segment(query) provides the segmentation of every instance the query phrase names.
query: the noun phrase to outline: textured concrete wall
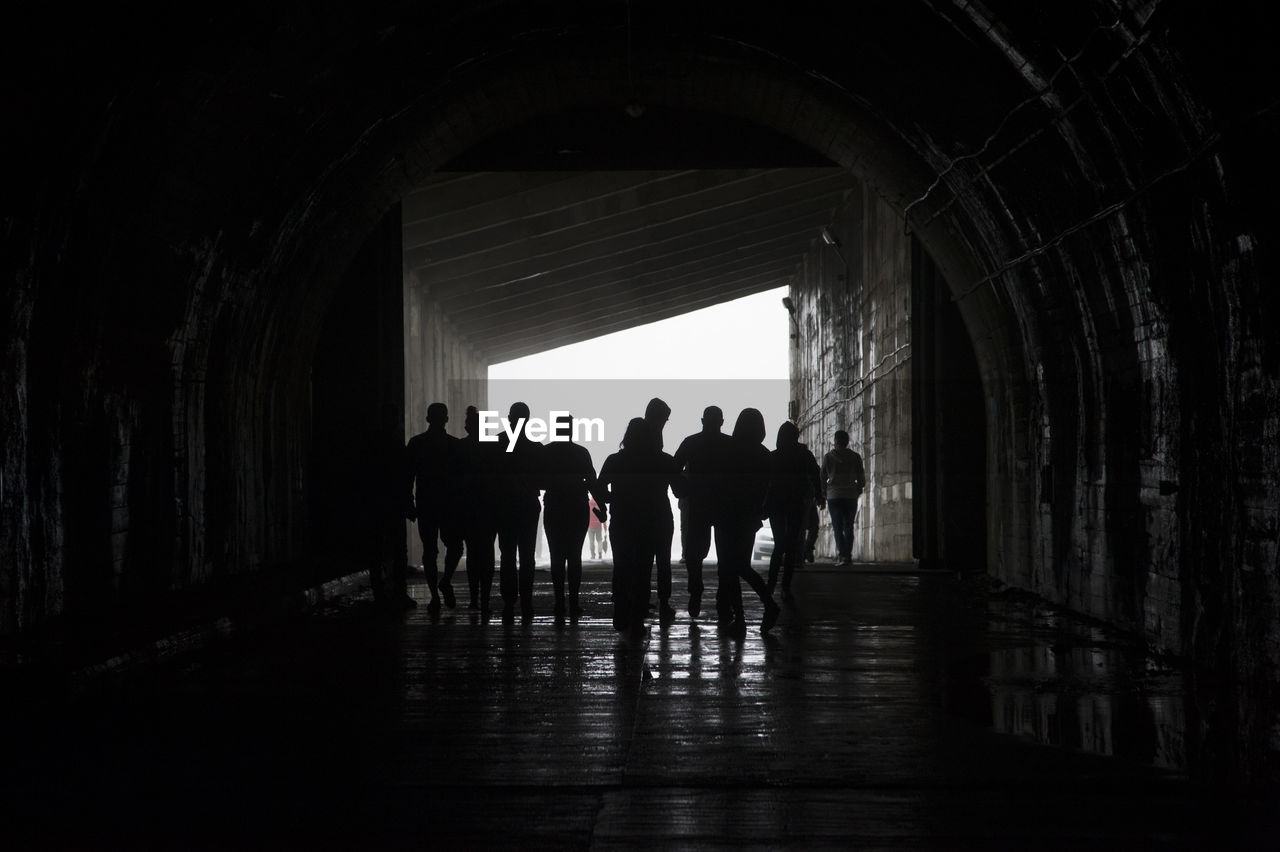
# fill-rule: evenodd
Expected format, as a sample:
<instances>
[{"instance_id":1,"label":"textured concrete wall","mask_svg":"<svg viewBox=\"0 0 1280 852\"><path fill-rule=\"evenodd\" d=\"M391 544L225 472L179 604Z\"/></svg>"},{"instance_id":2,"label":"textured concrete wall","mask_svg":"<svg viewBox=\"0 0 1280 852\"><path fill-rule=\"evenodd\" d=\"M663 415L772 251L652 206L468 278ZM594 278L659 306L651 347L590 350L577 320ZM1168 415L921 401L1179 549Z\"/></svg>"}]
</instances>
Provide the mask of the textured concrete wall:
<instances>
[{"instance_id":1,"label":"textured concrete wall","mask_svg":"<svg viewBox=\"0 0 1280 852\"><path fill-rule=\"evenodd\" d=\"M426 429L426 409L432 402L445 402L449 411L448 432L459 437L465 434L463 426L466 406L474 405L482 409L487 406L487 361L477 353L475 346L457 331L446 315L430 297L429 287L415 280L406 280L404 285L405 395L405 439ZM410 565L418 565L422 557L422 547L413 525L409 525L408 541Z\"/></svg>"},{"instance_id":2,"label":"textured concrete wall","mask_svg":"<svg viewBox=\"0 0 1280 852\"><path fill-rule=\"evenodd\" d=\"M836 429L848 430L852 447L862 455L867 478L856 521L854 559L872 561L910 561L912 557L912 443L910 305L911 286L910 245L899 214L865 188L852 192L829 229L840 245L830 246L817 236L803 259L790 289L799 333L792 346L793 415L805 441L819 459L831 446ZM824 515L818 546L823 555L834 556L829 517Z\"/></svg>"}]
</instances>

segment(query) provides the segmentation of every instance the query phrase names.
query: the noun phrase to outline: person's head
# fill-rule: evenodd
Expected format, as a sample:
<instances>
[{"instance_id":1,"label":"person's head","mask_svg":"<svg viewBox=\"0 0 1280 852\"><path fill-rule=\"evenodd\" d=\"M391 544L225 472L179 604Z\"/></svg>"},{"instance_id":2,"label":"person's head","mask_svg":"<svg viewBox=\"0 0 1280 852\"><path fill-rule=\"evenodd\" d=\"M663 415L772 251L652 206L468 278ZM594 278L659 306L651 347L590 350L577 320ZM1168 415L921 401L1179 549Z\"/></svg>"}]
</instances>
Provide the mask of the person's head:
<instances>
[{"instance_id":1,"label":"person's head","mask_svg":"<svg viewBox=\"0 0 1280 852\"><path fill-rule=\"evenodd\" d=\"M655 397L648 402L643 419L649 423L651 428L660 432L662 428L668 420L671 412L670 407L661 399Z\"/></svg>"},{"instance_id":2,"label":"person's head","mask_svg":"<svg viewBox=\"0 0 1280 852\"><path fill-rule=\"evenodd\" d=\"M732 437L736 440L757 444L762 443L766 435L766 430L763 416L760 411L754 408L745 408L739 414L733 430Z\"/></svg>"},{"instance_id":3,"label":"person's head","mask_svg":"<svg viewBox=\"0 0 1280 852\"><path fill-rule=\"evenodd\" d=\"M508 420L513 430L520 420L528 421L530 414L530 409L528 405L522 402L513 402L509 409Z\"/></svg>"},{"instance_id":4,"label":"person's head","mask_svg":"<svg viewBox=\"0 0 1280 852\"><path fill-rule=\"evenodd\" d=\"M478 434L479 428L479 412L477 407L473 405L469 405L465 410L464 419L464 429L467 434L471 435Z\"/></svg>"},{"instance_id":5,"label":"person's head","mask_svg":"<svg viewBox=\"0 0 1280 852\"><path fill-rule=\"evenodd\" d=\"M622 449L632 452L644 452L650 449L653 444L652 430L644 418L637 417L630 420L625 431L620 445Z\"/></svg>"},{"instance_id":6,"label":"person's head","mask_svg":"<svg viewBox=\"0 0 1280 852\"><path fill-rule=\"evenodd\" d=\"M553 438L562 440L571 441L573 436L573 419L570 413L562 412L555 417L552 434Z\"/></svg>"},{"instance_id":7,"label":"person's head","mask_svg":"<svg viewBox=\"0 0 1280 852\"><path fill-rule=\"evenodd\" d=\"M833 437L835 448L846 448L849 443L849 436L846 430L836 430Z\"/></svg>"},{"instance_id":8,"label":"person's head","mask_svg":"<svg viewBox=\"0 0 1280 852\"><path fill-rule=\"evenodd\" d=\"M792 421L786 421L779 426L776 438L776 447L779 448L798 444L799 434L799 429Z\"/></svg>"},{"instance_id":9,"label":"person's head","mask_svg":"<svg viewBox=\"0 0 1280 852\"><path fill-rule=\"evenodd\" d=\"M431 426L443 427L448 422L448 410L446 405L441 402L435 402L428 405L426 421Z\"/></svg>"},{"instance_id":10,"label":"person's head","mask_svg":"<svg viewBox=\"0 0 1280 852\"><path fill-rule=\"evenodd\" d=\"M717 406L712 405L705 408L701 420L704 431L711 432L720 432L724 421L724 416L722 410Z\"/></svg>"}]
</instances>

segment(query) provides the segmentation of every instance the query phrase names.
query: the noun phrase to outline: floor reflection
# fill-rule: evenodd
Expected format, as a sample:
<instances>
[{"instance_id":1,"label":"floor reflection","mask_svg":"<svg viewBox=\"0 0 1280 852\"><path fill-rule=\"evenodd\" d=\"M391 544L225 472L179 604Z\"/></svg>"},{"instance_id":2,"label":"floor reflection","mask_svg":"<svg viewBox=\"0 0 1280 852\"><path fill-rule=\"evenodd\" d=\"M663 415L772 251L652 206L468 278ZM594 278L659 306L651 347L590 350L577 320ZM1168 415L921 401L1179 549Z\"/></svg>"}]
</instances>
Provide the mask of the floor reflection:
<instances>
[{"instance_id":1,"label":"floor reflection","mask_svg":"<svg viewBox=\"0 0 1280 852\"><path fill-rule=\"evenodd\" d=\"M1187 771L1185 683L1181 672L1167 668L1148 655L1143 647L1123 641L1103 628L1030 603L1018 605L993 600L988 607L993 617L986 625L991 646L981 678L990 698L989 724L996 732L1027 738L1043 744L1124 759L1181 773Z\"/></svg>"}]
</instances>

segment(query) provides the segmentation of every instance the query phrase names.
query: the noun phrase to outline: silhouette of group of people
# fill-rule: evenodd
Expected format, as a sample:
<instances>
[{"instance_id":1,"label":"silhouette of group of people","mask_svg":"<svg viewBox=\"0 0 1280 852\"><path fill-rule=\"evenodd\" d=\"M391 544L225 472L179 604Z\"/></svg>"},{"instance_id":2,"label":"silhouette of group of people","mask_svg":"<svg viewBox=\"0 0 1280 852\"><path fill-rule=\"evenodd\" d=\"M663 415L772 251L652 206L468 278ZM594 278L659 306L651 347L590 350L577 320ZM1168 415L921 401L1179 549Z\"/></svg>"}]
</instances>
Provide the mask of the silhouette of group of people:
<instances>
[{"instance_id":1,"label":"silhouette of group of people","mask_svg":"<svg viewBox=\"0 0 1280 852\"><path fill-rule=\"evenodd\" d=\"M715 405L704 409L700 431L682 440L674 455L664 452L663 431L672 410L662 399L653 398L642 415L628 422L618 451L608 456L597 475L588 449L572 440L570 416L561 415L552 426L557 439L545 444L530 440L518 424L529 419L530 407L518 401L507 412L510 427L494 441L481 441L478 409L467 407L463 439L447 434L448 408L438 401L427 408L427 430L411 438L403 450L407 485L405 517L417 523L432 614L457 605L452 582L465 547L471 607L488 616L493 612L492 585L497 572L504 620L514 618L517 601L526 623L534 614L534 560L540 512L547 539L557 618L581 616L582 547L590 529L608 527L613 559L613 625L629 639L643 633L656 572L659 620L673 620L671 546L675 523L668 492L680 500L690 617L700 616L704 587L704 564L715 536L717 585L715 603L718 623L741 639L746 629L741 581L758 596L765 611L759 629L767 634L781 613L772 593L780 584L784 598L789 596L794 573L813 544L804 535L819 507L830 507L840 562L849 562L857 497L864 484L861 458L848 447L848 435L841 431L820 466L789 420L779 427L773 452L765 448L765 420L757 408L742 409L730 434L723 433L724 415ZM751 564L755 534L767 517L776 542L766 579ZM438 571L438 540L445 548L443 575ZM494 538L500 554L495 567Z\"/></svg>"}]
</instances>

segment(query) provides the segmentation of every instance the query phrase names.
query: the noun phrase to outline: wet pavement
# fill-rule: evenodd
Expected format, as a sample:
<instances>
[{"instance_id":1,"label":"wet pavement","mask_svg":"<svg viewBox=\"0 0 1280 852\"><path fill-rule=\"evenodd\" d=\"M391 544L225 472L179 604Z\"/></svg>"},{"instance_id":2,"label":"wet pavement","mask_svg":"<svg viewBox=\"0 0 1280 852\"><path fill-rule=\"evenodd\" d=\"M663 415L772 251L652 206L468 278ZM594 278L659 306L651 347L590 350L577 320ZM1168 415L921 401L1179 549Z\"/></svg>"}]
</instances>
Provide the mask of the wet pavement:
<instances>
[{"instance_id":1,"label":"wet pavement","mask_svg":"<svg viewBox=\"0 0 1280 852\"><path fill-rule=\"evenodd\" d=\"M431 617L424 606L401 614L381 613L361 596L326 606L271 633L233 641L152 675L17 722L0 776L7 848L475 848L566 849L752 847L853 848L1268 848L1277 827L1273 812L1255 798L1215 793L1187 779L1187 718L1182 673L1105 630L1015 595L990 594L985 578L900 569L807 567L773 632L735 641L704 616L651 627L640 645L621 643L609 619L607 564L586 567L584 617L574 624L552 619L549 576L540 570L533 623L486 621L464 607ZM760 605L748 594L748 616L758 624ZM419 574L410 590L426 602Z\"/></svg>"}]
</instances>

